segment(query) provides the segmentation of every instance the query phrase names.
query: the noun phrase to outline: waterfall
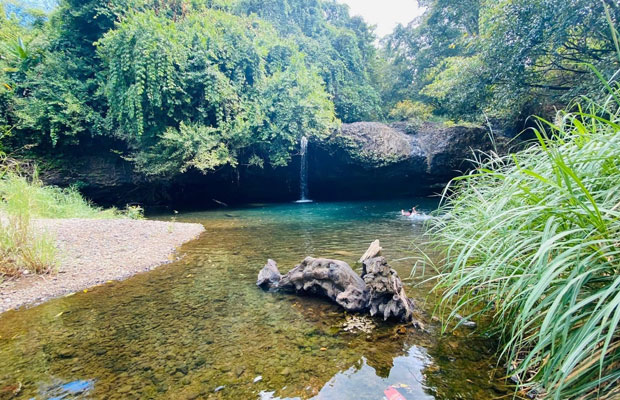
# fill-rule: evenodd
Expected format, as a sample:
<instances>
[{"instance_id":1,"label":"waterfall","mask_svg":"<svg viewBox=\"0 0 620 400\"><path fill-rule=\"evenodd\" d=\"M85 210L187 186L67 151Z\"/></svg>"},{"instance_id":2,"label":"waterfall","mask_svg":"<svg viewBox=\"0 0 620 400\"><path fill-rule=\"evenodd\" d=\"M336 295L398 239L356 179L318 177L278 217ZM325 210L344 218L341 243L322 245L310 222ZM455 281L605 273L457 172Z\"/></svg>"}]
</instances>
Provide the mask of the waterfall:
<instances>
[{"instance_id":1,"label":"waterfall","mask_svg":"<svg viewBox=\"0 0 620 400\"><path fill-rule=\"evenodd\" d=\"M301 161L300 170L300 200L296 201L299 203L304 203L311 202L313 201L308 199L308 165L307 156L308 144L308 140L304 135L301 139L300 148Z\"/></svg>"}]
</instances>

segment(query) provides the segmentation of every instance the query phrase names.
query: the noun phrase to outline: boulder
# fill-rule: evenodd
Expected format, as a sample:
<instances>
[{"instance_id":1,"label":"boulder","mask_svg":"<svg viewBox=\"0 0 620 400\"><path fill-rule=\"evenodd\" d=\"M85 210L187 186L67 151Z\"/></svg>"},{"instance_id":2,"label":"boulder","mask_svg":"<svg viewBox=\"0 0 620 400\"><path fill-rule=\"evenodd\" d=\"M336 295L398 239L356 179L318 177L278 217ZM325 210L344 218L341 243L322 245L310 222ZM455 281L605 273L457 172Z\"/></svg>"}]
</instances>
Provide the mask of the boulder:
<instances>
[{"instance_id":1,"label":"boulder","mask_svg":"<svg viewBox=\"0 0 620 400\"><path fill-rule=\"evenodd\" d=\"M311 194L316 200L321 197L349 199L353 196L367 198L383 198L387 192L393 197L400 196L404 197L425 195L440 192L451 179L471 169L474 165L471 161L474 157L474 152L489 152L497 150L500 154L508 150L508 139L498 135L495 141L491 140L486 127L471 125L455 125L431 122L386 124L375 122L357 122L342 125L339 131L334 132L328 137L311 143L309 154L309 179Z\"/></svg>"},{"instance_id":2,"label":"boulder","mask_svg":"<svg viewBox=\"0 0 620 400\"><path fill-rule=\"evenodd\" d=\"M375 122L357 122L342 125L339 131L333 133L329 138L318 143L318 146L327 150L333 154L340 152L344 157L340 160L349 164L367 169L376 169L392 165L399 165L410 172L443 179L454 175L454 171L471 166L472 151L491 151L496 149L502 152L507 150L508 139L499 135L494 141L490 138L487 127L470 124L459 125L428 122L413 123L401 122L386 124Z\"/></svg>"}]
</instances>

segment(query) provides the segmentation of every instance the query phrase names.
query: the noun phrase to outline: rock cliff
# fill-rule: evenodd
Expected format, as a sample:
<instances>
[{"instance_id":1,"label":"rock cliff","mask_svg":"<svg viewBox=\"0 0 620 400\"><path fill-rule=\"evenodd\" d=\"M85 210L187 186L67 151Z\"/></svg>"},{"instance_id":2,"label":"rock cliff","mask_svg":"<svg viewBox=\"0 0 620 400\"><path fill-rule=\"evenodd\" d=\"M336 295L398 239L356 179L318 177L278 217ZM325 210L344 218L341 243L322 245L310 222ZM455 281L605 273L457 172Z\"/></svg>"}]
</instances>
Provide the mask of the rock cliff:
<instances>
[{"instance_id":1,"label":"rock cliff","mask_svg":"<svg viewBox=\"0 0 620 400\"><path fill-rule=\"evenodd\" d=\"M395 123L390 125L374 122L360 122L343 125L326 139L311 141L308 153L308 175L310 198L317 200L368 198L393 198L397 196L412 196L438 193L450 179L471 168L474 150L487 152L495 149L486 129L481 127L432 123ZM42 177L46 183L64 186L77 183L88 197L100 203L121 205L132 202L148 204L187 205L204 206L212 203L213 198L228 202L269 201L285 201L299 199L299 157L295 157L288 167L272 168L267 166L263 169L256 167L241 166L237 169L225 168L205 175L192 171L168 179L149 179L135 172L131 163L112 153L103 155L94 151L64 161L62 168L49 168L42 171ZM506 140L501 137L496 143L501 151L505 151Z\"/></svg>"},{"instance_id":2,"label":"rock cliff","mask_svg":"<svg viewBox=\"0 0 620 400\"><path fill-rule=\"evenodd\" d=\"M487 129L471 125L457 125L449 126L438 123L422 123L418 124L396 123L388 125L374 122L360 122L344 125L327 139L314 144L312 151L310 184L318 194L336 186L343 193L358 193L373 187L375 192L382 192L388 190L393 194L408 195L422 195L440 191L444 184L454 177L472 168L471 160L475 151L489 152L495 150L502 152L506 151L507 140L501 136L492 142Z\"/></svg>"}]
</instances>

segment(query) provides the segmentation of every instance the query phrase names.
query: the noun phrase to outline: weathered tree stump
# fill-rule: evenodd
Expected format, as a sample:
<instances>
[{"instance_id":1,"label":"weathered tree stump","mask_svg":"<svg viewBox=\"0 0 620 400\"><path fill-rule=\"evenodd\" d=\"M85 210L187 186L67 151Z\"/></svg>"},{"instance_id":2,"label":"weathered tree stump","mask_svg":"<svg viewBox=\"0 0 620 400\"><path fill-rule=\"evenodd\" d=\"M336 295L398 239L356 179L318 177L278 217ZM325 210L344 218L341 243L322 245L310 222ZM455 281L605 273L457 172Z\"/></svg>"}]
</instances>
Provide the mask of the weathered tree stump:
<instances>
[{"instance_id":1,"label":"weathered tree stump","mask_svg":"<svg viewBox=\"0 0 620 400\"><path fill-rule=\"evenodd\" d=\"M267 289L276 289L282 277L278 269L275 260L269 259L263 269L259 273L257 281L257 285L262 288Z\"/></svg>"},{"instance_id":2,"label":"weathered tree stump","mask_svg":"<svg viewBox=\"0 0 620 400\"><path fill-rule=\"evenodd\" d=\"M369 311L372 316L379 314L385 320L392 318L408 322L413 320L414 305L413 301L408 298L404 290L402 283L396 271L391 268L384 257L379 256L365 260L363 263L363 272L362 276L366 284L366 287L369 294Z\"/></svg>"},{"instance_id":3,"label":"weathered tree stump","mask_svg":"<svg viewBox=\"0 0 620 400\"><path fill-rule=\"evenodd\" d=\"M359 260L358 262L363 263L365 260L379 256L381 254L382 248L380 244L379 240L376 240L372 242L370 246L364 254Z\"/></svg>"},{"instance_id":4,"label":"weathered tree stump","mask_svg":"<svg viewBox=\"0 0 620 400\"><path fill-rule=\"evenodd\" d=\"M337 260L308 257L286 274L281 276L274 261L270 259L267 264L259 274L257 285L266 288L317 295L327 297L347 310L353 312L364 311L367 307L368 296L364 281L352 269L347 263Z\"/></svg>"},{"instance_id":5,"label":"weathered tree stump","mask_svg":"<svg viewBox=\"0 0 620 400\"><path fill-rule=\"evenodd\" d=\"M330 259L308 257L285 275L281 275L275 262L270 259L258 275L257 285L264 289L279 290L324 296L349 311L356 312L369 312L372 316L381 315L384 320L393 319L405 322L412 322L414 318L415 306L412 300L407 297L401 281L396 271L389 267L385 258L380 255L382 249L378 240L375 240L359 261L363 263L362 277L358 276L346 262Z\"/></svg>"}]
</instances>

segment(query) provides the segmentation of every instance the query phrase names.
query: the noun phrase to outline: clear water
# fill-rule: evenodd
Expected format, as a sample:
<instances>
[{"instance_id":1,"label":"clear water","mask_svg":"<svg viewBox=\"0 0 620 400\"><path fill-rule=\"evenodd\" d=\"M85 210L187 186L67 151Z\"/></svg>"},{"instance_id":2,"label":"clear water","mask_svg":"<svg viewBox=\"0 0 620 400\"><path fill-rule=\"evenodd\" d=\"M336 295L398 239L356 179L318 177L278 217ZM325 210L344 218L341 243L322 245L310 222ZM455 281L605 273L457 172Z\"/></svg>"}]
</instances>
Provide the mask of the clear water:
<instances>
[{"instance_id":1,"label":"clear water","mask_svg":"<svg viewBox=\"0 0 620 400\"><path fill-rule=\"evenodd\" d=\"M153 271L28 309L8 312L0 316L0 398L73 399L289 399L380 400L388 386L394 386L405 399L492 399L507 393L500 382L503 371L495 371L494 343L465 330L441 336L439 324L429 318L435 305L425 286L407 286L408 293L427 314L424 318L428 334L408 327L404 335L398 324L377 321L378 326L371 334L343 332L342 326L347 317L341 309L323 300L261 291L255 286L256 276L268 257L275 259L284 272L309 255L339 258L353 265L372 240L380 238L385 254L402 277L408 277L411 267L412 244L421 243L424 229L420 222L400 216L400 209L416 205L418 209L430 211L436 203L419 198L411 202L320 203L252 206L246 208L181 214L176 220L204 223L207 232L181 249L182 260ZM157 217L169 221L169 216Z\"/></svg>"}]
</instances>

